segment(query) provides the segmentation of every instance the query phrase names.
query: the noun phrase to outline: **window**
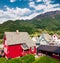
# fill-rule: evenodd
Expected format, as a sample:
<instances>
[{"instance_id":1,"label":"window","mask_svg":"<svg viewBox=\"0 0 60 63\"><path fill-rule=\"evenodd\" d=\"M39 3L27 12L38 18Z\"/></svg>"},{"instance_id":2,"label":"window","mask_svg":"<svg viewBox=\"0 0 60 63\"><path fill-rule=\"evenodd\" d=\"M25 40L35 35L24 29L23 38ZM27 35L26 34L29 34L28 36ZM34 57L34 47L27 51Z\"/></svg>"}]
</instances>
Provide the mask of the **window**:
<instances>
[{"instance_id":1,"label":"window","mask_svg":"<svg viewBox=\"0 0 60 63\"><path fill-rule=\"evenodd\" d=\"M36 43L36 45L40 45L40 43Z\"/></svg>"},{"instance_id":2,"label":"window","mask_svg":"<svg viewBox=\"0 0 60 63\"><path fill-rule=\"evenodd\" d=\"M23 45L22 43L22 47L24 50L28 49L28 47L25 43Z\"/></svg>"},{"instance_id":3,"label":"window","mask_svg":"<svg viewBox=\"0 0 60 63\"><path fill-rule=\"evenodd\" d=\"M24 43L23 46L25 48L28 46Z\"/></svg>"}]
</instances>

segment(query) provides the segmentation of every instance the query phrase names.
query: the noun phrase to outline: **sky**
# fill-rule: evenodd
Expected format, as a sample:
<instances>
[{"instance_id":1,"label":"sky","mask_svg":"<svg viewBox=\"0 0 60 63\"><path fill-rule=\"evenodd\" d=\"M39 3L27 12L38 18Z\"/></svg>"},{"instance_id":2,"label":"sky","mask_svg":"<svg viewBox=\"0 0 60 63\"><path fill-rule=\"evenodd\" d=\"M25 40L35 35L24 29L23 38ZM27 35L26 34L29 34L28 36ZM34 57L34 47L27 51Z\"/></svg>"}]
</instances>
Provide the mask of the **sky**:
<instances>
[{"instance_id":1,"label":"sky","mask_svg":"<svg viewBox=\"0 0 60 63\"><path fill-rule=\"evenodd\" d=\"M2 23L8 20L15 20L19 19L20 20L24 20L28 19L28 20L32 19L38 15L42 14L43 13L53 11L60 10L60 0L0 0L0 23Z\"/></svg>"}]
</instances>

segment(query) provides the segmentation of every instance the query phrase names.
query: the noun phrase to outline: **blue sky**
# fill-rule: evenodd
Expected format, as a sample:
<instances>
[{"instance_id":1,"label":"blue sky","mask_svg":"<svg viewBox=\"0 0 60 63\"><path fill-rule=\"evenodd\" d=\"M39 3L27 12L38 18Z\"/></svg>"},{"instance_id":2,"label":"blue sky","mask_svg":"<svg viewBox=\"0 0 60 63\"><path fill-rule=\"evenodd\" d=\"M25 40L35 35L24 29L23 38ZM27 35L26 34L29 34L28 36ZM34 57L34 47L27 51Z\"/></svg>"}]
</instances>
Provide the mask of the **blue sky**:
<instances>
[{"instance_id":1,"label":"blue sky","mask_svg":"<svg viewBox=\"0 0 60 63\"><path fill-rule=\"evenodd\" d=\"M60 10L60 0L0 0L0 23L2 23L8 20L14 20L18 19L22 20L23 19L24 20L29 19L29 20L35 17L40 14L51 11Z\"/></svg>"}]
</instances>

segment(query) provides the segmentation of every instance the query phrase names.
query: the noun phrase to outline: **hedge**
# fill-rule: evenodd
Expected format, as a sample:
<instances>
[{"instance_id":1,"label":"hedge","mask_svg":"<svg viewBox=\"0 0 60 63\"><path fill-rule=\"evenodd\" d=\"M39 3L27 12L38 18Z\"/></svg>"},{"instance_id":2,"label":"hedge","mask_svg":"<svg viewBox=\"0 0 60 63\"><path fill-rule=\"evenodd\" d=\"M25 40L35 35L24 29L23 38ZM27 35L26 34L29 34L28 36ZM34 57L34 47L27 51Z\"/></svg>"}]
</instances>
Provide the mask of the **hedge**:
<instances>
[{"instance_id":1,"label":"hedge","mask_svg":"<svg viewBox=\"0 0 60 63\"><path fill-rule=\"evenodd\" d=\"M14 58L16 59L11 59L7 60L7 63L22 63L21 58Z\"/></svg>"},{"instance_id":2,"label":"hedge","mask_svg":"<svg viewBox=\"0 0 60 63\"><path fill-rule=\"evenodd\" d=\"M23 63L31 63L36 60L35 59L34 55L28 54L30 55L23 56L21 59Z\"/></svg>"},{"instance_id":3,"label":"hedge","mask_svg":"<svg viewBox=\"0 0 60 63\"><path fill-rule=\"evenodd\" d=\"M31 62L35 61L35 59L34 55L29 54L29 55L24 56L20 58L8 59L8 60L5 58L0 58L0 63L33 63Z\"/></svg>"}]
</instances>

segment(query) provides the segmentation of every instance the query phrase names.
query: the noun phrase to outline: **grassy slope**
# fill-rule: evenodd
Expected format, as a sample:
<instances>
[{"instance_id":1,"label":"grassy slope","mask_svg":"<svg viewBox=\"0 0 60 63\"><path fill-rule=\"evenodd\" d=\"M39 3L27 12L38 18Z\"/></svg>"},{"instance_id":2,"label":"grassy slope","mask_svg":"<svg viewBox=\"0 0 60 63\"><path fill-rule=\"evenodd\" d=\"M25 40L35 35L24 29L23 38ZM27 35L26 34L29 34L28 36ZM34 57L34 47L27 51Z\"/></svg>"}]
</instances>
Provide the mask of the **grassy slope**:
<instances>
[{"instance_id":1,"label":"grassy slope","mask_svg":"<svg viewBox=\"0 0 60 63\"><path fill-rule=\"evenodd\" d=\"M33 63L60 63L60 61L52 58L50 57L42 56L44 57L41 57L35 60Z\"/></svg>"},{"instance_id":2,"label":"grassy slope","mask_svg":"<svg viewBox=\"0 0 60 63\"><path fill-rule=\"evenodd\" d=\"M31 63L60 63L60 61L55 59L54 59L50 57L43 56L43 57L37 58L34 62ZM15 58L15 59L10 59L10 60L8 60L4 58L0 58L0 63L15 63L15 62L18 63L19 62L19 63L23 63L21 62L21 58L18 58L17 59ZM24 63L26 63L28 59L27 60L26 59ZM31 61L31 59L29 59ZM29 61L28 63L30 63ZM18 61L18 60L20 60ZM8 62L9 61L9 62ZM19 61L20 61L20 62Z\"/></svg>"}]
</instances>

